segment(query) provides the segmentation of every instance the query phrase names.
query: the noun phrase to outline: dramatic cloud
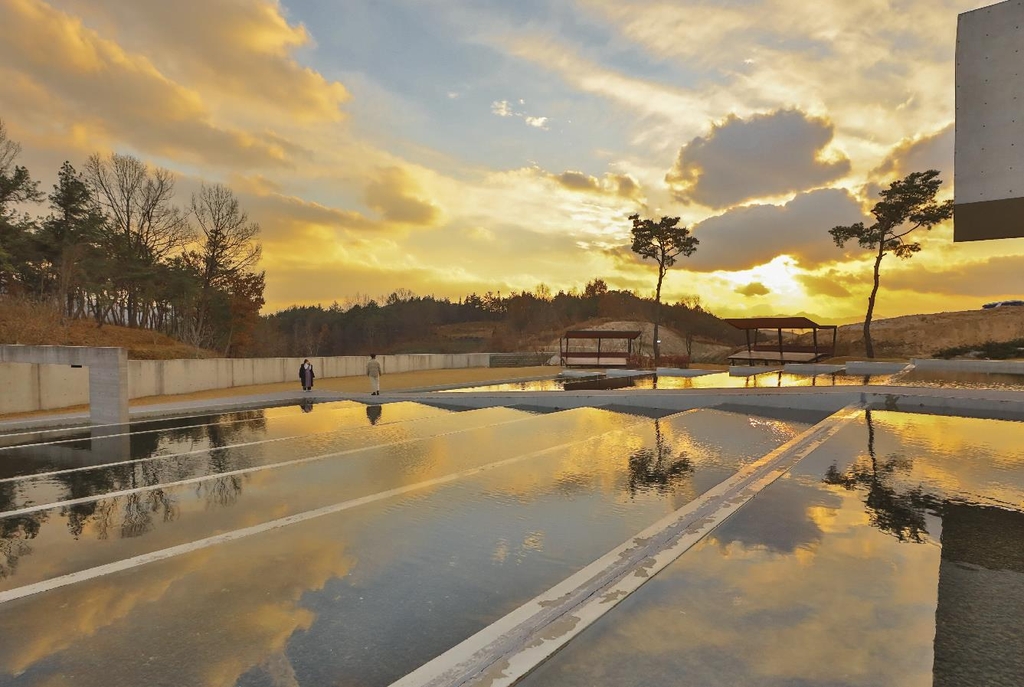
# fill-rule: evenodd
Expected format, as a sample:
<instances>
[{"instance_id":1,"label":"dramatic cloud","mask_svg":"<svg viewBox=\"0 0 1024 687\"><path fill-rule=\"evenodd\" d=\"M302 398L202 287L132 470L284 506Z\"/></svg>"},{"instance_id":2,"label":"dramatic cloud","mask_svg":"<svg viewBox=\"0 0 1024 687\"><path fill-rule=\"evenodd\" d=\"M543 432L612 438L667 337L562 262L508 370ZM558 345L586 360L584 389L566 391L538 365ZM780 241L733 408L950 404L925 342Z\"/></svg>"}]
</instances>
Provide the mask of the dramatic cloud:
<instances>
[{"instance_id":1,"label":"dramatic cloud","mask_svg":"<svg viewBox=\"0 0 1024 687\"><path fill-rule=\"evenodd\" d=\"M753 282L737 288L734 292L747 297L768 295L770 291L765 285L759 282Z\"/></svg>"},{"instance_id":2,"label":"dramatic cloud","mask_svg":"<svg viewBox=\"0 0 1024 687\"><path fill-rule=\"evenodd\" d=\"M937 131L901 141L889 154L881 164L871 172L870 179L864 190L866 196L873 202L878 199L878 193L893 180L904 177L913 172L934 169L939 171L944 182L943 191L951 193L954 167L954 144L955 126L951 124Z\"/></svg>"},{"instance_id":3,"label":"dramatic cloud","mask_svg":"<svg viewBox=\"0 0 1024 687\"><path fill-rule=\"evenodd\" d=\"M560 174L550 176L565 188L570 190L598 194L612 194L627 199L635 200L643 196L639 184L630 175L609 173L605 175L603 180L577 171L567 171Z\"/></svg>"},{"instance_id":4,"label":"dramatic cloud","mask_svg":"<svg viewBox=\"0 0 1024 687\"><path fill-rule=\"evenodd\" d=\"M96 133L98 139L119 137L133 146L158 155L222 165L273 167L283 165L300 149L272 134L251 133L217 124L199 94L164 77L146 57L126 52L120 45L85 27L79 19L58 11L39 0L0 0L0 11L5 19L0 24L0 78L5 82L19 74L30 74L33 81L59 99L62 117L76 122L75 126Z\"/></svg>"},{"instance_id":5,"label":"dramatic cloud","mask_svg":"<svg viewBox=\"0 0 1024 687\"><path fill-rule=\"evenodd\" d=\"M86 17L109 24L116 23L118 43L148 57L167 77L188 82L219 102L238 99L306 120L338 120L341 116L340 105L350 97L344 86L297 62L293 53L312 44L311 36L303 25L289 23L281 5L275 0L177 0L170 2L159 0L55 0L53 4L66 6Z\"/></svg>"},{"instance_id":6,"label":"dramatic cloud","mask_svg":"<svg viewBox=\"0 0 1024 687\"><path fill-rule=\"evenodd\" d=\"M745 269L768 262L780 254L787 254L797 259L802 267L844 259L844 252L835 246L827 230L834 226L864 220L860 203L845 190L823 189L799 195L783 206L759 205L737 208L706 220L692 228L700 242L697 251L685 261L685 268L704 271Z\"/></svg>"},{"instance_id":7,"label":"dramatic cloud","mask_svg":"<svg viewBox=\"0 0 1024 687\"><path fill-rule=\"evenodd\" d=\"M844 156L832 161L821 158L825 148L832 141L834 130L832 123L824 119L812 118L797 110L783 110L743 120L733 115L714 127L707 136L694 138L681 148L675 166L665 177L677 200L686 203L695 202L709 207L720 208L754 198L777 195L814 188L846 175L850 170L850 162Z\"/></svg>"},{"instance_id":8,"label":"dramatic cloud","mask_svg":"<svg viewBox=\"0 0 1024 687\"><path fill-rule=\"evenodd\" d=\"M992 258L985 261L948 266L944 269L929 269L907 263L903 265L889 265L889 271L883 264L882 283L884 289L916 291L922 293L986 298L992 296L1022 298L1020 274L1024 274L1024 255L1011 255Z\"/></svg>"},{"instance_id":9,"label":"dramatic cloud","mask_svg":"<svg viewBox=\"0 0 1024 687\"><path fill-rule=\"evenodd\" d=\"M598 275L614 287L654 291L653 267L629 251L629 214L681 216L702 242L694 256L678 262L665 279L666 298L697 293L718 315L813 311L824 298L830 317L862 316L871 256L854 246L835 248L827 229L861 220L883 184L914 170L936 167L952 189L954 14L976 8L981 0L817 3L812 13L796 0L673 3L662 0L578 0L530 5L497 2L353 3L342 14L299 0L0 0L0 115L24 149L22 160L47 190L65 158L79 166L89 153L116 151L140 156L179 174L178 203L202 181L228 183L262 231L269 311L296 303L344 301L356 293L387 293L399 287L456 298L470 291L580 287ZM952 244L948 223L921 237L925 249L914 260L885 262L882 285L914 296L880 300L879 314L969 306L1013 294L1016 243Z\"/></svg>"},{"instance_id":10,"label":"dramatic cloud","mask_svg":"<svg viewBox=\"0 0 1024 687\"><path fill-rule=\"evenodd\" d=\"M273 244L281 244L280 249L286 251L299 239L323 240L337 238L338 231L350 231L357 235L369 232L376 232L386 229L384 225L357 212L329 207L293 196L278 193L242 192L239 197L252 218L261 224L260 240L269 245L264 257L272 258L278 250Z\"/></svg>"},{"instance_id":11,"label":"dramatic cloud","mask_svg":"<svg viewBox=\"0 0 1024 687\"><path fill-rule=\"evenodd\" d=\"M382 170L377 179L367 186L365 197L367 204L388 220L400 223L419 225L430 225L435 223L440 215L439 209L432 203L417 196L417 190L414 183L404 171L397 167Z\"/></svg>"},{"instance_id":12,"label":"dramatic cloud","mask_svg":"<svg viewBox=\"0 0 1024 687\"><path fill-rule=\"evenodd\" d=\"M844 298L850 296L851 292L842 284L848 278L834 270L829 270L823 274L802 274L795 277L798 282L802 284L809 296L821 296L837 298Z\"/></svg>"}]
</instances>

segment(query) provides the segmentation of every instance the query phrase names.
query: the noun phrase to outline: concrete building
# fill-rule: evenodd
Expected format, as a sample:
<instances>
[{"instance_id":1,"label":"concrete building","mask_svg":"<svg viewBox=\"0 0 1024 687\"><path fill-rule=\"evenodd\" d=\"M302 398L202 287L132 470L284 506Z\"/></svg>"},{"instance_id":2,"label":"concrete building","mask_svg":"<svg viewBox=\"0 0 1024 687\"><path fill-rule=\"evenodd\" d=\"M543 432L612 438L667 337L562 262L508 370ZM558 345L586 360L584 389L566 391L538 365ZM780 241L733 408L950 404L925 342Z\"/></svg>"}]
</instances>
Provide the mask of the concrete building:
<instances>
[{"instance_id":1,"label":"concrete building","mask_svg":"<svg viewBox=\"0 0 1024 687\"><path fill-rule=\"evenodd\" d=\"M1024 48L1024 0L1008 0L1003 2L961 14L958 19L956 58L956 97L954 242L1024 237Z\"/></svg>"}]
</instances>

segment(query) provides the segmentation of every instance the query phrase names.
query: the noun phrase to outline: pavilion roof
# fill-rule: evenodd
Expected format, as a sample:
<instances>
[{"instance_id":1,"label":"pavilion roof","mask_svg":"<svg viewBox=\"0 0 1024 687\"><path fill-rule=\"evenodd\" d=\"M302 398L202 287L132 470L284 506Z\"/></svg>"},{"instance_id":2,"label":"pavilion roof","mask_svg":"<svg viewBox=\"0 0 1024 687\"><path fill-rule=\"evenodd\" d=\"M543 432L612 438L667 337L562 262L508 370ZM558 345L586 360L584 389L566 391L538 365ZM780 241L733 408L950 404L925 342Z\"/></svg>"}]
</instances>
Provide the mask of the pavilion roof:
<instances>
[{"instance_id":1,"label":"pavilion roof","mask_svg":"<svg viewBox=\"0 0 1024 687\"><path fill-rule=\"evenodd\" d=\"M725 318L723 321L741 330L764 329L835 329L837 325L821 325L805 317L756 317L754 318Z\"/></svg>"},{"instance_id":2,"label":"pavilion roof","mask_svg":"<svg viewBox=\"0 0 1024 687\"><path fill-rule=\"evenodd\" d=\"M564 338L583 339L634 339L639 337L643 333L639 330L570 330L565 332Z\"/></svg>"}]
</instances>

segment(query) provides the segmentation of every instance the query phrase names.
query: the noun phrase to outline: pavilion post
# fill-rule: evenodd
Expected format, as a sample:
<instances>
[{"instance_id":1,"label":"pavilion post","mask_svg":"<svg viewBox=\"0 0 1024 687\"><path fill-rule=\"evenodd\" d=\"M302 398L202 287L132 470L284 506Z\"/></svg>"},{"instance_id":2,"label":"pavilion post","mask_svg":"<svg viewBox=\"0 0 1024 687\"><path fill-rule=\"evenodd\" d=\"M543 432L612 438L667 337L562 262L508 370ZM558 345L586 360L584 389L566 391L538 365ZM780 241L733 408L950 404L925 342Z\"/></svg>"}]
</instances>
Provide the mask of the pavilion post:
<instances>
[{"instance_id":1,"label":"pavilion post","mask_svg":"<svg viewBox=\"0 0 1024 687\"><path fill-rule=\"evenodd\" d=\"M778 328L777 332L778 334L778 346L779 350L780 358L779 360L780 364L784 363L784 353L782 332L782 328Z\"/></svg>"},{"instance_id":2,"label":"pavilion post","mask_svg":"<svg viewBox=\"0 0 1024 687\"><path fill-rule=\"evenodd\" d=\"M814 348L814 361L817 362L818 356L818 349L817 328L812 329L812 333Z\"/></svg>"}]
</instances>

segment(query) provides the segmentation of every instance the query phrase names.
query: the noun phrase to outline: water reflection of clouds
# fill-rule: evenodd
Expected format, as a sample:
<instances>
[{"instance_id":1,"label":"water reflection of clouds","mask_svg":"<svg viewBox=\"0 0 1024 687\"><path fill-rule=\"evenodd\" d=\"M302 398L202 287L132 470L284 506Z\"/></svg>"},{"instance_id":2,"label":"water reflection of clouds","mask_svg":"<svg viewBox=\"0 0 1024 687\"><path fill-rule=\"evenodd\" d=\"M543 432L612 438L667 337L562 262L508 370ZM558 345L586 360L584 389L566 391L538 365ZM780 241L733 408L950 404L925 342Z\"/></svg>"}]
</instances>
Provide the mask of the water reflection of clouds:
<instances>
[{"instance_id":1,"label":"water reflection of clouds","mask_svg":"<svg viewBox=\"0 0 1024 687\"><path fill-rule=\"evenodd\" d=\"M726 550L735 544L745 549L759 549L778 554L792 554L798 549L812 550L825 534L818 520L826 522L833 528L842 499L833 494L817 490L810 495L805 487L789 480L781 480L772 487L779 497L770 499L756 499L746 507L746 516L738 519L728 527L712 534L710 540Z\"/></svg>"},{"instance_id":2,"label":"water reflection of clouds","mask_svg":"<svg viewBox=\"0 0 1024 687\"><path fill-rule=\"evenodd\" d=\"M669 684L682 674L690 684L823 685L931 685L932 643L936 587L920 582L936 578L938 547L904 545L866 525L859 499L853 494L796 482L760 495L718 529L713 536L683 556L526 680L522 685ZM758 523L780 514L803 533L799 536L783 535Z\"/></svg>"},{"instance_id":3,"label":"water reflection of clouds","mask_svg":"<svg viewBox=\"0 0 1024 687\"><path fill-rule=\"evenodd\" d=\"M0 675L16 676L30 670L34 684L58 679L63 674L75 674L75 685L89 686L163 684L173 675L176 684L200 686L234 684L241 674L259 665L280 671L273 658L283 653L292 634L310 628L316 615L300 602L307 591L321 588L328 579L344 575L353 563L339 545L326 546L318 536L289 534L287 538L242 541L137 569L126 575L112 576L56 590L6 608L0 616ZM93 664L96 656L103 656L103 670L79 670L81 666ZM287 542L288 556L278 555L268 546Z\"/></svg>"}]
</instances>

